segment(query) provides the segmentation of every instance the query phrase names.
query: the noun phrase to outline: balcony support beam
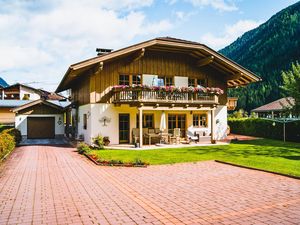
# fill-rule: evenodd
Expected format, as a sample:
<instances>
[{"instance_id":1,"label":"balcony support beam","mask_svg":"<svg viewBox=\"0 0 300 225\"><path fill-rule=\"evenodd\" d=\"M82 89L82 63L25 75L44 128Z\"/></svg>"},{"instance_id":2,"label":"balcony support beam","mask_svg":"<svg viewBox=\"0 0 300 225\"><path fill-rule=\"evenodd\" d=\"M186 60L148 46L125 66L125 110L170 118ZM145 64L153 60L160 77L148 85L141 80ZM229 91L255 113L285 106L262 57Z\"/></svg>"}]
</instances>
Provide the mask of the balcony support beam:
<instances>
[{"instance_id":1,"label":"balcony support beam","mask_svg":"<svg viewBox=\"0 0 300 225\"><path fill-rule=\"evenodd\" d=\"M211 111L211 143L214 144L216 143L215 136L215 128L216 124L215 117L215 109L214 107Z\"/></svg>"},{"instance_id":2,"label":"balcony support beam","mask_svg":"<svg viewBox=\"0 0 300 225\"><path fill-rule=\"evenodd\" d=\"M139 109L139 143L141 149L143 145L143 110L141 106Z\"/></svg>"}]
</instances>

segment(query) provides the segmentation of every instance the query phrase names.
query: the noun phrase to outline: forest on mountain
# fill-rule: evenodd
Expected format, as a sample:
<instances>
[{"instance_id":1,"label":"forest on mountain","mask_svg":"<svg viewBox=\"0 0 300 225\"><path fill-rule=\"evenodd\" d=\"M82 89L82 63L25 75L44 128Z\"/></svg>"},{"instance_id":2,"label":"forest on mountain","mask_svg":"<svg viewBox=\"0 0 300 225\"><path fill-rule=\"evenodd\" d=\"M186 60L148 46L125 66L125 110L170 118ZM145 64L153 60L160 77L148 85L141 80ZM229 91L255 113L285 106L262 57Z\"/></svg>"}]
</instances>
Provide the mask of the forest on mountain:
<instances>
[{"instance_id":1,"label":"forest on mountain","mask_svg":"<svg viewBox=\"0 0 300 225\"><path fill-rule=\"evenodd\" d=\"M300 2L298 2L273 15L268 21L256 28L247 32L230 45L219 51L222 54L233 60L256 74L262 78L261 82L251 84L247 86L229 90L229 96L239 97L238 106L237 110L241 108L249 111L257 107L278 99L287 95L281 87L283 83L282 72L290 69L292 63L299 61L300 63Z\"/></svg>"}]
</instances>

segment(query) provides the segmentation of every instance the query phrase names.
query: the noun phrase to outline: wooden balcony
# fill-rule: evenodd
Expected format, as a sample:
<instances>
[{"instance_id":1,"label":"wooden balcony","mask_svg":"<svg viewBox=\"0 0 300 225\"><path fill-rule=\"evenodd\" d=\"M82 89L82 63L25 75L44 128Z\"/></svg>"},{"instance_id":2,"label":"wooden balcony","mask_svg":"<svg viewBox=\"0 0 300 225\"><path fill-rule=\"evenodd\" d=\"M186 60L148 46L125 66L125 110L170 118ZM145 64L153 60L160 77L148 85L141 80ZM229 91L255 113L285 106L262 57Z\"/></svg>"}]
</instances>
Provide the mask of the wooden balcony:
<instances>
[{"instance_id":1,"label":"wooden balcony","mask_svg":"<svg viewBox=\"0 0 300 225\"><path fill-rule=\"evenodd\" d=\"M151 105L155 104L164 105L172 104L191 105L213 105L218 104L218 95L216 94L199 93L183 92L175 92L148 90L135 90L128 88L122 89L113 89L112 99L112 103L119 104L137 104L142 103Z\"/></svg>"}]
</instances>

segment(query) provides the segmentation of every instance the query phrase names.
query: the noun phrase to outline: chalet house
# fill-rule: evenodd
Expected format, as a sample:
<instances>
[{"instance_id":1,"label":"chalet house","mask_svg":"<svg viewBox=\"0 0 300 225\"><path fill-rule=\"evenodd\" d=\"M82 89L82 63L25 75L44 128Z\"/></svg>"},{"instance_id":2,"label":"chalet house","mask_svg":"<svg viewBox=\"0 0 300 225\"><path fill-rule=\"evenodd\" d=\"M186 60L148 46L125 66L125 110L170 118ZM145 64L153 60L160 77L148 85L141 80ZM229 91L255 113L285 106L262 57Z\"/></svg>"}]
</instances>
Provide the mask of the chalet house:
<instances>
[{"instance_id":1,"label":"chalet house","mask_svg":"<svg viewBox=\"0 0 300 225\"><path fill-rule=\"evenodd\" d=\"M198 142L208 138L213 142L226 138L227 124L227 89L245 85L261 80L258 76L203 44L167 37L157 38L130 46L116 51L109 52L100 50L98 56L72 65L68 69L57 89L57 92L70 91L73 103L77 106L72 109L72 119L77 135L84 138L84 141L90 144L97 135L107 136L112 144L137 143L141 146L146 143L152 143L152 137L159 137L163 142L170 143L198 137Z\"/></svg>"}]
</instances>

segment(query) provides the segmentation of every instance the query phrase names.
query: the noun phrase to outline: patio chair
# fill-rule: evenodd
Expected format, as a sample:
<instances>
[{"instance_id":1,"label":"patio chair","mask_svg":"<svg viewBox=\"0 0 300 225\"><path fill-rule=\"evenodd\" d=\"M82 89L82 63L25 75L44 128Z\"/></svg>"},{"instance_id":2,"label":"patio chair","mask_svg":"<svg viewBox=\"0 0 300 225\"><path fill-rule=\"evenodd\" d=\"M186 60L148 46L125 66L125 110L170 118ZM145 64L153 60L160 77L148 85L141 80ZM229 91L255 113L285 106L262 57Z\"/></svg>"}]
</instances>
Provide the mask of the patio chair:
<instances>
[{"instance_id":1,"label":"patio chair","mask_svg":"<svg viewBox=\"0 0 300 225\"><path fill-rule=\"evenodd\" d=\"M174 128L174 130L173 134L170 138L171 145L172 144L176 143L174 144L179 144L180 142L180 128Z\"/></svg>"},{"instance_id":2,"label":"patio chair","mask_svg":"<svg viewBox=\"0 0 300 225\"><path fill-rule=\"evenodd\" d=\"M189 143L193 141L193 142L197 143L199 140L199 134L198 136L196 132L193 132L189 130L187 132L187 138Z\"/></svg>"},{"instance_id":3,"label":"patio chair","mask_svg":"<svg viewBox=\"0 0 300 225\"><path fill-rule=\"evenodd\" d=\"M133 128L132 131L133 142L135 142L132 144L135 144L139 142L139 134L140 136L139 132L139 128Z\"/></svg>"}]
</instances>

